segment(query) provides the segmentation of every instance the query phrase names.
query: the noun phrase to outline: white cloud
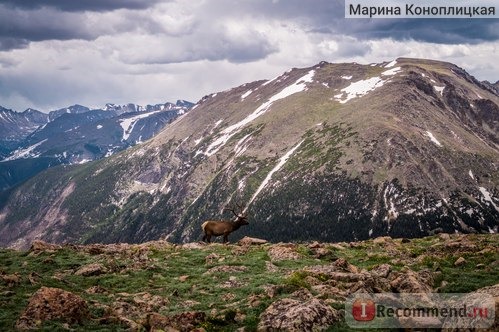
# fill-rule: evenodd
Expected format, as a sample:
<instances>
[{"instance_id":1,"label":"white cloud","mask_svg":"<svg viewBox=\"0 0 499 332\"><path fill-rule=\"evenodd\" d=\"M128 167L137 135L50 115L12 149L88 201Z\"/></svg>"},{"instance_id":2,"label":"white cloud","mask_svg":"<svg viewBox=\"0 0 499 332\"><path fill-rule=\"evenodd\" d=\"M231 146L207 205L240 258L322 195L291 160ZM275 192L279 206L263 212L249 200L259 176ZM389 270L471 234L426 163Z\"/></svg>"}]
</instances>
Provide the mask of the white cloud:
<instances>
[{"instance_id":1,"label":"white cloud","mask_svg":"<svg viewBox=\"0 0 499 332\"><path fill-rule=\"evenodd\" d=\"M315 7L296 0L270 2L261 0L243 1L237 6L229 0L213 1L163 1L154 6L137 10L124 8L111 11L59 12L55 9L37 9L31 12L9 11L14 19L22 15L37 19L31 23L21 22L14 26L18 34L24 33L26 38L41 29L38 43L31 41L28 47L0 52L0 105L21 111L29 106L47 111L76 103L92 106L101 106L107 102L121 103L132 102L143 104L185 99L196 101L204 95L258 79L271 78L293 67L311 66L321 61L370 63L391 60L400 56L428 58L452 62L464 68L480 80L487 79L495 82L499 77L499 63L491 61L497 57L499 45L497 41L443 44L400 38L404 31L390 36L383 27L401 27L391 21L352 21L348 26L331 15L338 7L336 2L318 1ZM41 34L46 28L56 27L51 40L45 40ZM50 21L58 19L59 23L51 26ZM380 30L385 37L374 37ZM424 35L432 35L427 31L422 29Z\"/></svg>"}]
</instances>

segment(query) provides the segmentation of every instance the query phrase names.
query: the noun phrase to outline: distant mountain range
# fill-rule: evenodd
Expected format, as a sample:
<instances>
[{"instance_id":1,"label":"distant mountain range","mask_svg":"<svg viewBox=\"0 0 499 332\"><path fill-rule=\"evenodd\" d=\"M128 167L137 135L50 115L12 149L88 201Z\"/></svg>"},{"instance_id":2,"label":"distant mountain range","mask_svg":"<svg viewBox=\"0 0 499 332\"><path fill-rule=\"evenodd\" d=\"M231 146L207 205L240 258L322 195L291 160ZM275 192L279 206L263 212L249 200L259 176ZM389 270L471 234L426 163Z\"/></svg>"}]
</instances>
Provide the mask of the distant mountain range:
<instances>
[{"instance_id":1,"label":"distant mountain range","mask_svg":"<svg viewBox=\"0 0 499 332\"><path fill-rule=\"evenodd\" d=\"M0 107L0 190L5 190L29 178L43 169L60 164L78 164L99 159L113 154L150 138L172 121L189 110L194 104L179 99L176 104L170 103L151 105L144 107L133 104L121 105L107 104L103 109L92 109L80 105L76 105L46 113L31 109L20 113Z\"/></svg>"},{"instance_id":2,"label":"distant mountain range","mask_svg":"<svg viewBox=\"0 0 499 332\"><path fill-rule=\"evenodd\" d=\"M478 81L457 65L439 61L401 58L394 61L364 65L353 63L338 64L323 62L308 68L294 68L273 79L252 82L204 97L183 116L144 143L92 163L51 168L3 195L0 213L0 245L24 248L37 238L52 242L140 242L161 238L176 242L187 242L201 239L201 224L205 219L231 218L223 212L224 207L238 202L245 205L250 224L239 230L230 240L246 235L265 238L272 241L354 241L385 235L396 237L418 237L440 232L497 233L499 229L499 97L496 84ZM108 125L104 110L79 115L98 119L86 130L62 116L45 127L57 127L62 139L53 140L41 128L30 135L24 149L42 156L41 148L50 142L72 141L74 132L90 137L106 130L117 142L141 141L129 128L140 128L141 124L130 119L144 114L137 111ZM47 154L82 160L108 153L108 145L89 141L64 156L64 149L56 146Z\"/></svg>"}]
</instances>

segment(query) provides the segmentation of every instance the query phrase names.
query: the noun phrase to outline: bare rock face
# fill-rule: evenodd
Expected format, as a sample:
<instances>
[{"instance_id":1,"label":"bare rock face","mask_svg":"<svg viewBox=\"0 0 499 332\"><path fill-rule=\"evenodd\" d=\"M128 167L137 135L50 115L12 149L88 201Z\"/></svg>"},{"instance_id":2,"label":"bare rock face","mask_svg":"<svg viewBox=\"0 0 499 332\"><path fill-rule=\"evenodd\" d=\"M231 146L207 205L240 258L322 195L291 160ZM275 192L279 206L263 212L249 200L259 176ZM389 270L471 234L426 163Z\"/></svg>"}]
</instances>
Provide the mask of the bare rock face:
<instances>
[{"instance_id":1,"label":"bare rock face","mask_svg":"<svg viewBox=\"0 0 499 332\"><path fill-rule=\"evenodd\" d=\"M69 324L80 323L89 316L88 306L85 300L74 294L61 289L55 288L42 287L31 297L27 306L16 323L16 328L22 330L31 329L35 328L42 322L50 320L58 320Z\"/></svg>"},{"instance_id":2,"label":"bare rock face","mask_svg":"<svg viewBox=\"0 0 499 332\"><path fill-rule=\"evenodd\" d=\"M296 299L286 298L271 304L261 315L257 330L262 331L314 331L323 330L341 319L339 313L334 309L327 305L324 301L314 298L304 301Z\"/></svg>"}]
</instances>

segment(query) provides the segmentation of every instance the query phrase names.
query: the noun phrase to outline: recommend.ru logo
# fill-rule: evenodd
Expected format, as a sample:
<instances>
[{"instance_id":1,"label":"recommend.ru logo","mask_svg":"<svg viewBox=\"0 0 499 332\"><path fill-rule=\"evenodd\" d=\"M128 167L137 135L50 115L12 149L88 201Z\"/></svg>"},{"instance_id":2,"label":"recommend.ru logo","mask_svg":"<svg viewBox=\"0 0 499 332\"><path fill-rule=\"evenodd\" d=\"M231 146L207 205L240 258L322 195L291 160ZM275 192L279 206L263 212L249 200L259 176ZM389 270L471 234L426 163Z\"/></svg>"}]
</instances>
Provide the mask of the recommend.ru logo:
<instances>
[{"instance_id":1,"label":"recommend.ru logo","mask_svg":"<svg viewBox=\"0 0 499 332\"><path fill-rule=\"evenodd\" d=\"M362 293L349 295L345 304L345 318L348 325L353 328L474 328L488 328L493 325L495 318L495 301L493 297L487 294L477 293L462 294L450 293L423 293L419 294L403 293L385 293L373 294Z\"/></svg>"}]
</instances>

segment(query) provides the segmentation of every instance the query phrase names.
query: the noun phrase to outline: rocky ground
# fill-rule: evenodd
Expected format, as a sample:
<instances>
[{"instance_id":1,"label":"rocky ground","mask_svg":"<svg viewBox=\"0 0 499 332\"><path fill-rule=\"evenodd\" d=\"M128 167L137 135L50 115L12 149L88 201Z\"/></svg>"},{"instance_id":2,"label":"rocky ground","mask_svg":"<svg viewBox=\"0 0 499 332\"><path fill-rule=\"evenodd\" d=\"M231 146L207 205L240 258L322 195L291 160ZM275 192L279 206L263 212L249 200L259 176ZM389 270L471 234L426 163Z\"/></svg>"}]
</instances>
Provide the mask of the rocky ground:
<instances>
[{"instance_id":1,"label":"rocky ground","mask_svg":"<svg viewBox=\"0 0 499 332\"><path fill-rule=\"evenodd\" d=\"M268 243L264 240L244 238L236 244L229 245L196 243L177 245L162 241L139 244L87 245L56 245L35 241L29 251L0 250L0 331L33 329L50 331L60 330L203 331L270 331L281 330L290 331L343 330L349 328L344 319L344 301L347 296L356 292L380 293L483 292L491 294L499 304L499 235L458 235L441 234L421 239L395 239L384 237L367 241L347 243Z\"/></svg>"}]
</instances>

